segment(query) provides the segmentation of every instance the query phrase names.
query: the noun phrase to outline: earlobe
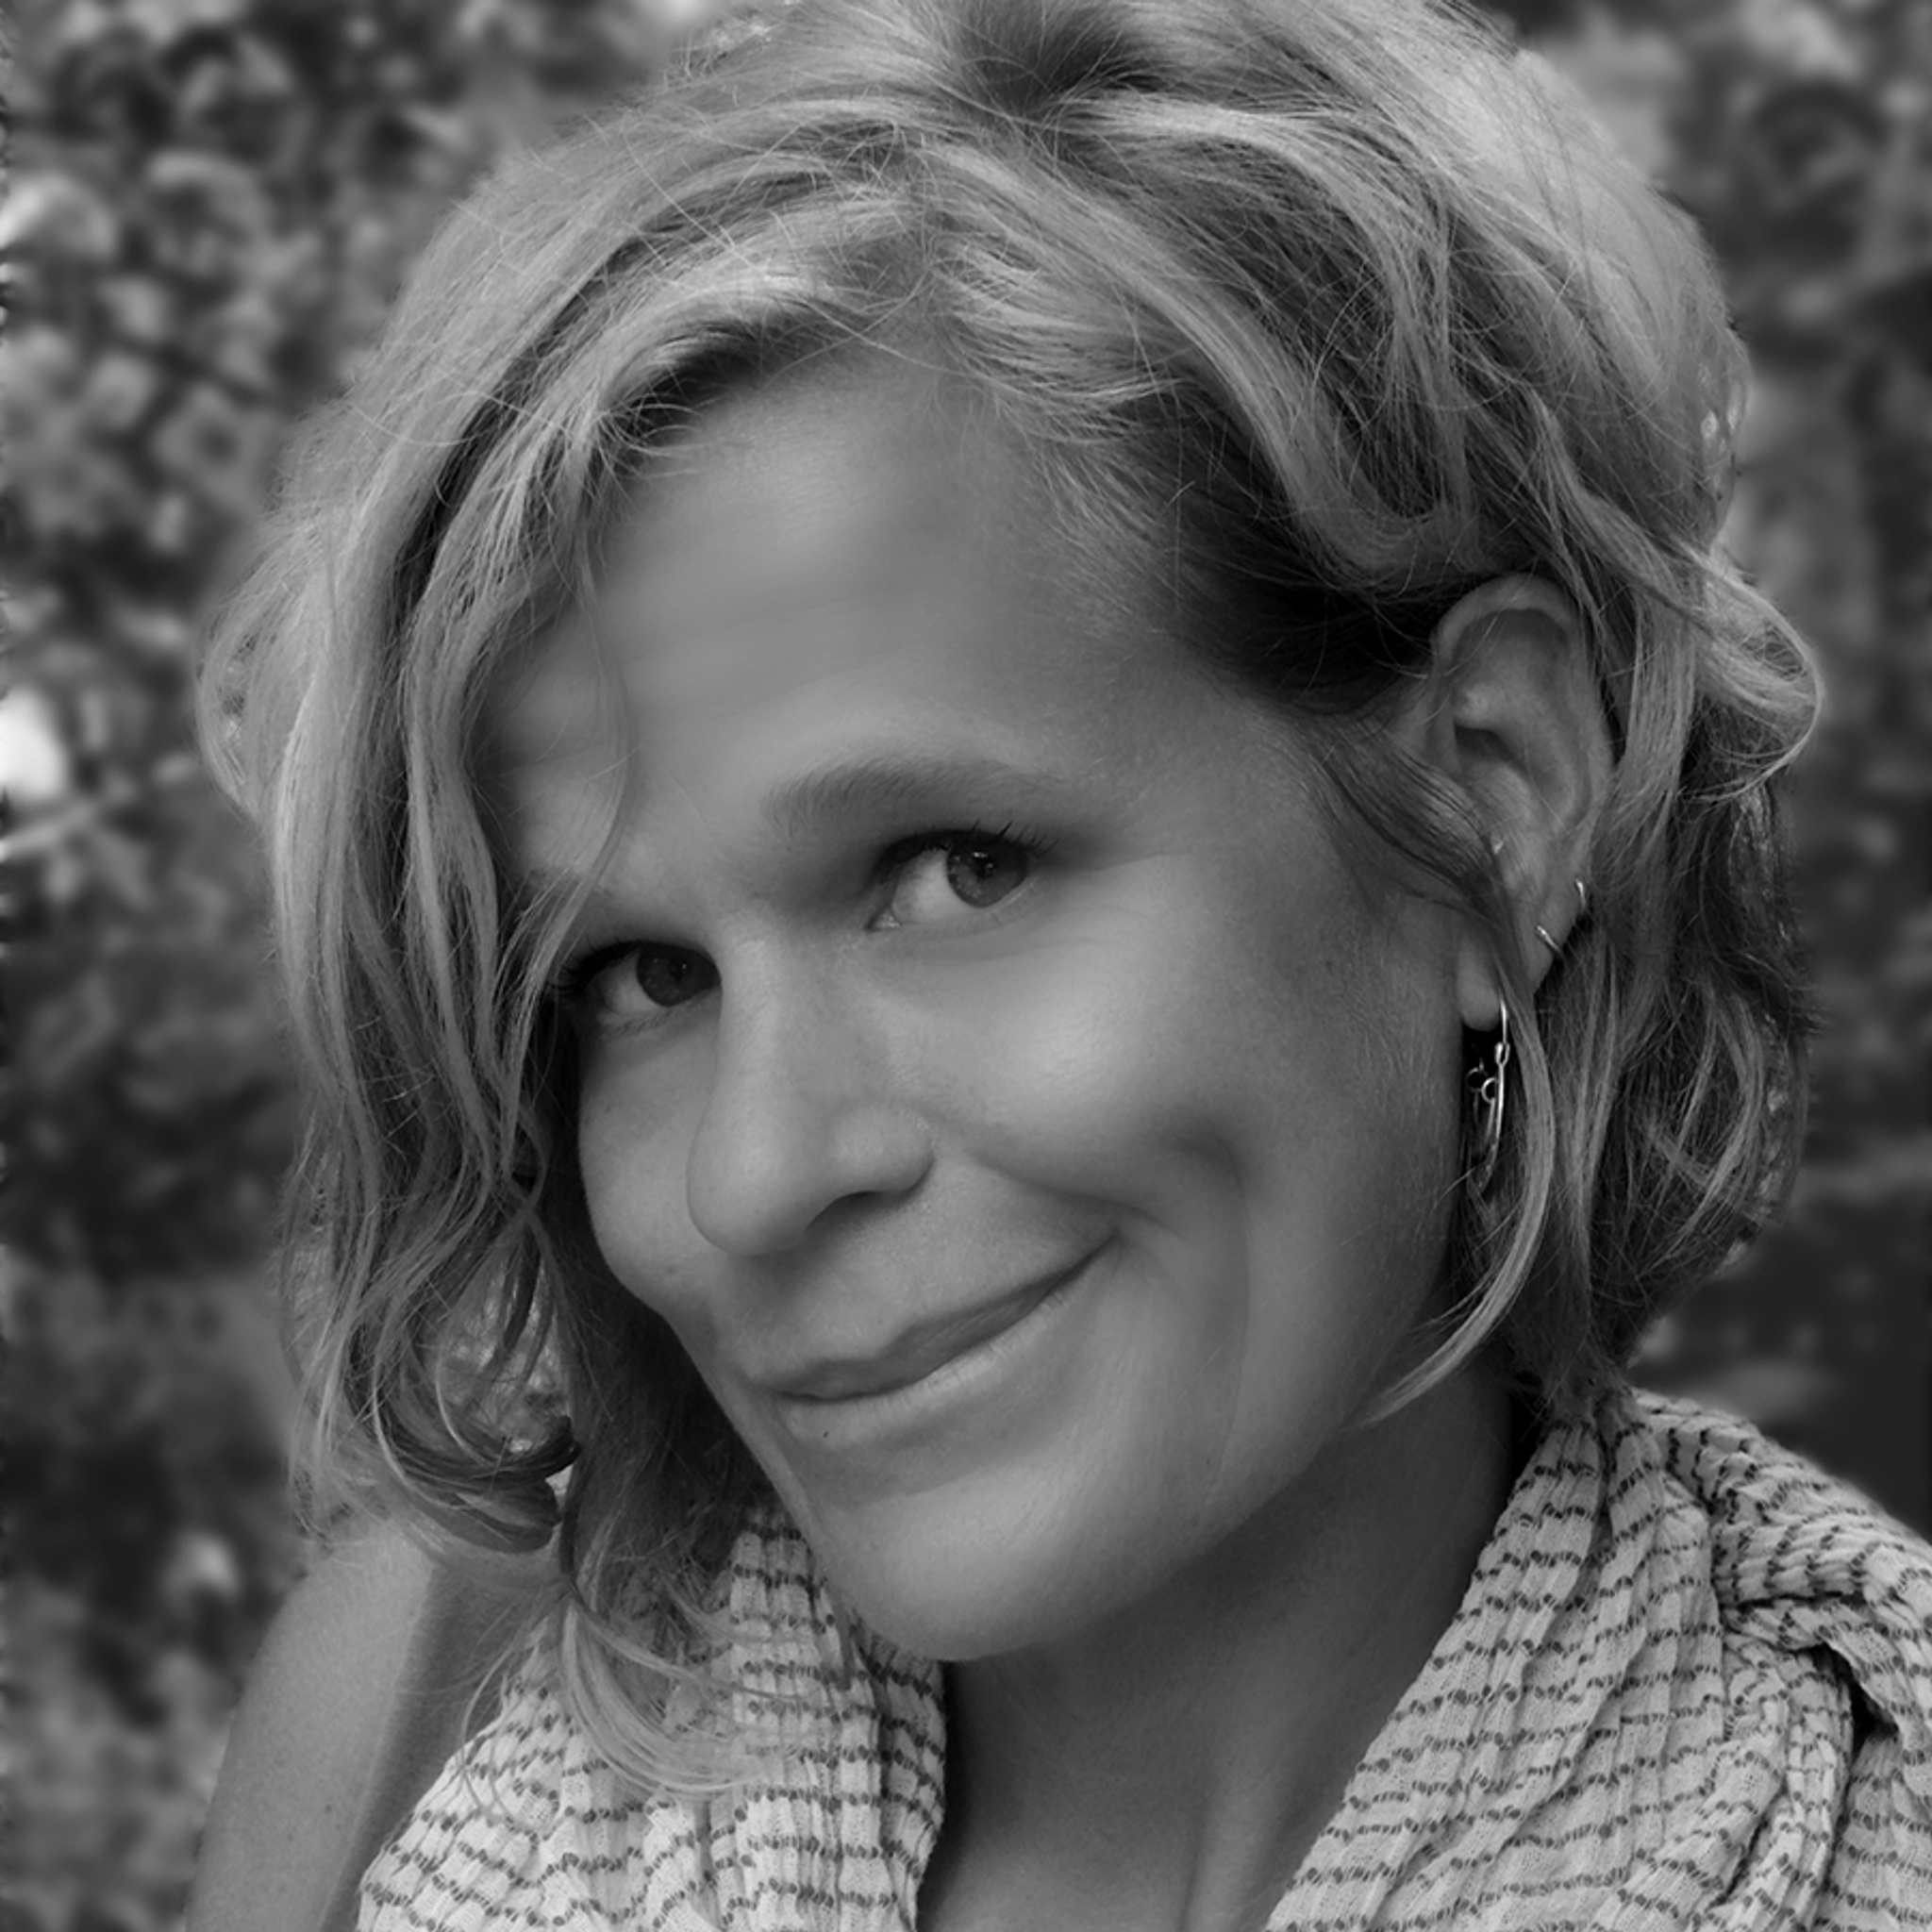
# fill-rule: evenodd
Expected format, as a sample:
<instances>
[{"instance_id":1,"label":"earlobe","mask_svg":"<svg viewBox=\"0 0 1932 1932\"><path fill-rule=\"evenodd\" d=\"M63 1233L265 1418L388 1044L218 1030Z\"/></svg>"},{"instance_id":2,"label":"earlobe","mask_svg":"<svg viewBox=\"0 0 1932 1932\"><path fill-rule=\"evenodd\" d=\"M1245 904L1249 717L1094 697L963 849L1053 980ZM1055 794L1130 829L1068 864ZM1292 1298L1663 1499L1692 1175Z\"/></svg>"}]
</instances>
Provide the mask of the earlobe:
<instances>
[{"instance_id":1,"label":"earlobe","mask_svg":"<svg viewBox=\"0 0 1932 1932\"><path fill-rule=\"evenodd\" d=\"M1441 621L1434 635L1424 755L1468 799L1490 839L1524 968L1534 984L1555 965L1588 900L1576 882L1588 879L1591 841L1612 769L1610 736L1584 628L1569 597L1546 579L1514 575L1491 580L1465 595ZM1490 949L1473 937L1457 975L1464 1024L1476 1031L1494 1027L1500 991Z\"/></svg>"}]
</instances>

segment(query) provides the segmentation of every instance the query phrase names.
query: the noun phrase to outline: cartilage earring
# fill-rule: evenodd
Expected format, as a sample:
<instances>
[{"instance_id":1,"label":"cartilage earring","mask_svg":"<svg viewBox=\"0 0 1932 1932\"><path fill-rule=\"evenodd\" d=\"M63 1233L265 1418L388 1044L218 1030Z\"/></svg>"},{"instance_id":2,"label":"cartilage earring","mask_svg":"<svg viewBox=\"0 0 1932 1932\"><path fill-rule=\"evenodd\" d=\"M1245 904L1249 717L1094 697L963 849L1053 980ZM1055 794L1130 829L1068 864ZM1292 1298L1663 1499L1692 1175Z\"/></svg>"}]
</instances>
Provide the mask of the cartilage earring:
<instances>
[{"instance_id":1,"label":"cartilage earring","mask_svg":"<svg viewBox=\"0 0 1932 1932\"><path fill-rule=\"evenodd\" d=\"M1557 939L1542 923L1533 924L1534 935L1555 958L1562 957L1564 941ZM1576 924L1580 926L1589 916L1589 891L1585 881L1580 876L1573 879L1577 904Z\"/></svg>"},{"instance_id":2,"label":"cartilage earring","mask_svg":"<svg viewBox=\"0 0 1932 1932\"><path fill-rule=\"evenodd\" d=\"M1488 1053L1470 1071L1473 1159L1470 1177L1478 1192L1486 1192L1491 1184L1499 1158L1507 1108L1507 1070L1511 1057L1510 1025L1507 1004L1499 998L1499 1026Z\"/></svg>"}]
</instances>

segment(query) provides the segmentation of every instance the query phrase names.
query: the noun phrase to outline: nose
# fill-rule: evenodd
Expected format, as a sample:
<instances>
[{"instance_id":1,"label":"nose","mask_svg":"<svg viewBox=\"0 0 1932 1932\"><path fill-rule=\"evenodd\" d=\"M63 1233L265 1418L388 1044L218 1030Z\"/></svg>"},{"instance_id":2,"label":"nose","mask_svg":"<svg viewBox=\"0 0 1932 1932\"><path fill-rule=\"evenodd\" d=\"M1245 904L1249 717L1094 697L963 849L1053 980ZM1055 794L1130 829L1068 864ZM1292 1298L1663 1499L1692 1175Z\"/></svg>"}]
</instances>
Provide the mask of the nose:
<instances>
[{"instance_id":1,"label":"nose","mask_svg":"<svg viewBox=\"0 0 1932 1932\"><path fill-rule=\"evenodd\" d=\"M885 1058L868 1038L863 1017L833 999L793 996L765 981L727 992L720 1013L711 1090L689 1158L686 1202L694 1226L715 1247L741 1257L777 1253L796 1245L821 1215L839 1203L903 1195L916 1188L932 1164L932 1139L923 1119L892 1097L878 1071Z\"/></svg>"}]
</instances>

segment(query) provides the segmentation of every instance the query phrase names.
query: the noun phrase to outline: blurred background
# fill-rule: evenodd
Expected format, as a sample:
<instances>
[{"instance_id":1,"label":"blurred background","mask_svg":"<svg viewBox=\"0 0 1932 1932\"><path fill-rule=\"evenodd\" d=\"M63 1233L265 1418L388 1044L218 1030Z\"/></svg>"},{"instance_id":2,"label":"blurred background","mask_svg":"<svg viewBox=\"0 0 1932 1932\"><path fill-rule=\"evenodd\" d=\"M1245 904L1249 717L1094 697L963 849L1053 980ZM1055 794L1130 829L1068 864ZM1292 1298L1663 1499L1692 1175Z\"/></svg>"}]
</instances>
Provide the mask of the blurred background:
<instances>
[{"instance_id":1,"label":"blurred background","mask_svg":"<svg viewBox=\"0 0 1932 1932\"><path fill-rule=\"evenodd\" d=\"M8 1799L0 1932L155 1932L175 1925L238 1681L302 1557L281 1497L282 1379L260 1250L292 1127L248 841L196 765L188 689L207 605L235 563L290 421L348 378L415 251L472 175L497 152L638 83L708 7L690 0L25 0L16 10L4 244L10 320L4 349L10 632L0 675L0 932L7 977L0 1038L10 1595L4 1651ZM1759 367L1729 539L1817 645L1831 687L1831 712L1795 788L1809 921L1826 1003L1808 1158L1785 1226L1651 1339L1642 1374L1751 1414L1924 1530L1932 1529L1928 1214L1932 1201L1932 9L1914 0L1522 0L1496 10L1592 95L1626 147L1706 227Z\"/></svg>"}]
</instances>

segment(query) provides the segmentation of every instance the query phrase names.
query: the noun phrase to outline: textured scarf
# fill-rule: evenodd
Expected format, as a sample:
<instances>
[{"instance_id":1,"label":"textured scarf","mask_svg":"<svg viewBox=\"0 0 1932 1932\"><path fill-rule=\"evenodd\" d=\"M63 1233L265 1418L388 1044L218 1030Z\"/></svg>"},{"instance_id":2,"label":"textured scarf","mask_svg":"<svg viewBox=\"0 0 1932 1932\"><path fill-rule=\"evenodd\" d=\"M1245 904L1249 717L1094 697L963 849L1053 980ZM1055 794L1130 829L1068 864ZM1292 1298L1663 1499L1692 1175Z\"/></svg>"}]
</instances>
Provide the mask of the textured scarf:
<instances>
[{"instance_id":1,"label":"textured scarf","mask_svg":"<svg viewBox=\"0 0 1932 1932\"><path fill-rule=\"evenodd\" d=\"M1269 1921L1269 1932L1327 1928L1619 1928L1619 1932L1932 1926L1932 1551L1740 1422L1636 1395L1549 1434L1517 1483L1455 1619L1355 1773L1337 1809ZM765 1526L740 1541L730 1573L728 1668L736 1695L804 1700L803 1742L782 1776L709 1805L635 1794L604 1765L559 1704L540 1650L513 1681L496 1718L448 1768L363 1880L363 1932L472 1932L517 1925L656 1932L841 1932L912 1926L921 1876L941 1825L944 1742L938 1670L878 1651L871 1673L845 1671L838 1625L804 1544L791 1531Z\"/></svg>"}]
</instances>

